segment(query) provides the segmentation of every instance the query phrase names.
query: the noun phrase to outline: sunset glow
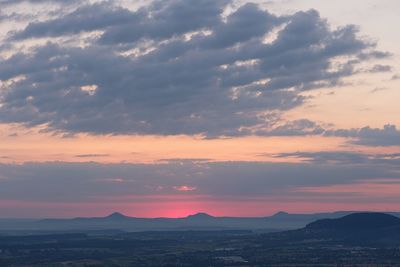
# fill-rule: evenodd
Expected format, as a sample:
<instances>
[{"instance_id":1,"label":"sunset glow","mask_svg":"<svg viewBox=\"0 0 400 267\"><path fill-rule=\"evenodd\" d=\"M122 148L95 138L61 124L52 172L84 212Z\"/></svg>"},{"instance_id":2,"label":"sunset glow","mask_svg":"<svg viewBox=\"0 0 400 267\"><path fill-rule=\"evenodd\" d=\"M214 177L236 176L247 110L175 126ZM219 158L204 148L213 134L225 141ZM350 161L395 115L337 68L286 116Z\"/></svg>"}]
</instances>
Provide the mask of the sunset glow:
<instances>
[{"instance_id":1,"label":"sunset glow","mask_svg":"<svg viewBox=\"0 0 400 267\"><path fill-rule=\"evenodd\" d=\"M316 0L270 1L190 0L134 1L0 1L0 218L29 218L103 216L117 211L133 217L165 217L178 218L201 212L217 216L262 217L280 212L307 213L344 210L396 211L400 200L400 37L398 33L400 2L372 0L337 1L333 4Z\"/></svg>"}]
</instances>

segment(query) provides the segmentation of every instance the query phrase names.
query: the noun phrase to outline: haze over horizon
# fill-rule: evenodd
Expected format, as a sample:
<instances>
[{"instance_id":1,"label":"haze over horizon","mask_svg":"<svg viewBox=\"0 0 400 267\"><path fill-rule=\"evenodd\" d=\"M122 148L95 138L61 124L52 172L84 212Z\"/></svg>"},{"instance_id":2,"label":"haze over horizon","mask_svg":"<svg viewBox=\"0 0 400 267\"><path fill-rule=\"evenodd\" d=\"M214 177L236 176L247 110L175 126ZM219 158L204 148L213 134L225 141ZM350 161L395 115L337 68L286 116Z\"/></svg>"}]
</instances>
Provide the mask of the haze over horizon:
<instances>
[{"instance_id":1,"label":"haze over horizon","mask_svg":"<svg viewBox=\"0 0 400 267\"><path fill-rule=\"evenodd\" d=\"M313 215L341 213L346 214L369 212L369 211L357 211L353 210L346 211L337 210L333 211L323 212L301 213L290 213L283 211L278 211L271 214L258 215L252 216L239 216L241 215L232 216L228 214L218 215L210 214L206 212L200 211L193 213L189 213L184 215L170 216L136 216L133 214L126 214L122 212L116 211L109 213L97 214L90 216L91 215L73 216L74 215L66 216L57 216L53 217L49 216L35 217L8 217L0 216L0 220L4 219L7 220L11 219L12 220L30 220L53 219L61 219L94 218L127 217L125 218L156 219L162 218L171 219L180 219L194 217L222 218L265 218L286 215ZM376 213L397 213L397 211L383 210L379 210L370 212Z\"/></svg>"},{"instance_id":2,"label":"haze over horizon","mask_svg":"<svg viewBox=\"0 0 400 267\"><path fill-rule=\"evenodd\" d=\"M285 1L205 0L83 0L0 0L0 218L57 218L105 216L117 211L133 217L183 217L201 212L216 216L257 217L268 216L280 211L292 213L311 213L341 211L396 211L400 198L400 51L398 30L400 2L396 0L339 0L332 3L314 0L289 0Z\"/></svg>"},{"instance_id":3,"label":"haze over horizon","mask_svg":"<svg viewBox=\"0 0 400 267\"><path fill-rule=\"evenodd\" d=\"M318 215L318 218L325 214L333 214L338 213L339 215L333 218L344 216L340 214L349 215L347 214L370 213L375 213L379 214L384 213L390 214L391 213L396 213L397 218L400 216L400 212L387 210L385 211L379 210L381 211L342 211L336 210L338 211L326 212L304 213L290 213L283 211L279 211L272 214L263 215L259 216L231 216L227 215L215 216L215 215L200 211L198 212L186 215L173 217L163 216L147 217L143 217L132 215L125 214L121 212L117 211L110 213L100 215L96 216L89 216L67 217L54 217L32 218L4 218L0 217L0 219L37 219L74 219L81 218L85 219L90 218L90 219L101 218L128 218L137 219L135 218L144 219L158 219L162 218L169 219L175 219L198 218L261 218L266 218L284 216L297 215L301 216L306 215L310 215L310 219L314 215Z\"/></svg>"}]
</instances>

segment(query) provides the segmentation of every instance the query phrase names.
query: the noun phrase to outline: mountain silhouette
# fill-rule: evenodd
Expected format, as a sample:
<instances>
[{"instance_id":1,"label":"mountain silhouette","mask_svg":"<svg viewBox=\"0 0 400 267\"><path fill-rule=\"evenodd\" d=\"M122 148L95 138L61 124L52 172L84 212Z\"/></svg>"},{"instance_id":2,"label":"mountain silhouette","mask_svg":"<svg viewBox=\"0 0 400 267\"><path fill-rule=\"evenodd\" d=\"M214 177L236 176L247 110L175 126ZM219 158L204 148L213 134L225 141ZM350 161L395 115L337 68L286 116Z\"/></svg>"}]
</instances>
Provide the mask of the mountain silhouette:
<instances>
[{"instance_id":1,"label":"mountain silhouette","mask_svg":"<svg viewBox=\"0 0 400 267\"><path fill-rule=\"evenodd\" d=\"M267 234L264 237L264 243L274 245L300 244L314 246L335 245L346 246L396 247L400 246L400 218L394 216L390 214L380 213L363 212L361 213L355 213L338 218L326 219L320 219L310 223L301 229Z\"/></svg>"},{"instance_id":2,"label":"mountain silhouette","mask_svg":"<svg viewBox=\"0 0 400 267\"><path fill-rule=\"evenodd\" d=\"M316 221L311 223L306 226L307 229L314 229L337 230L364 230L362 229L376 230L388 227L400 227L400 218L388 214L382 213L356 213L345 216L341 218L331 219L324 219Z\"/></svg>"},{"instance_id":3,"label":"mountain silhouette","mask_svg":"<svg viewBox=\"0 0 400 267\"><path fill-rule=\"evenodd\" d=\"M105 219L118 220L129 219L130 217L124 215L118 212L115 212L105 217Z\"/></svg>"},{"instance_id":4,"label":"mountain silhouette","mask_svg":"<svg viewBox=\"0 0 400 267\"><path fill-rule=\"evenodd\" d=\"M286 217L291 215L287 212L283 211L280 211L271 216L274 217Z\"/></svg>"},{"instance_id":5,"label":"mountain silhouette","mask_svg":"<svg viewBox=\"0 0 400 267\"><path fill-rule=\"evenodd\" d=\"M105 230L113 229L117 230L130 231L177 230L255 230L263 232L282 231L298 229L305 227L306 231L317 232L343 231L347 229L372 229L377 226L380 229L386 229L392 226L397 227L398 219L390 215L400 217L400 213L395 212L387 214L357 212L339 211L340 212L307 214L293 214L285 212L279 212L272 216L264 217L219 217L210 215L206 213L199 213L180 218L150 218L130 217L118 212L113 213L103 217L79 217L67 219L58 219L22 220L18 221L12 220L0 219L0 229L9 230L70 231Z\"/></svg>"},{"instance_id":6,"label":"mountain silhouette","mask_svg":"<svg viewBox=\"0 0 400 267\"><path fill-rule=\"evenodd\" d=\"M206 213L195 213L197 214L190 215L185 218L190 219L200 219L202 220L207 219L211 219L216 218Z\"/></svg>"}]
</instances>

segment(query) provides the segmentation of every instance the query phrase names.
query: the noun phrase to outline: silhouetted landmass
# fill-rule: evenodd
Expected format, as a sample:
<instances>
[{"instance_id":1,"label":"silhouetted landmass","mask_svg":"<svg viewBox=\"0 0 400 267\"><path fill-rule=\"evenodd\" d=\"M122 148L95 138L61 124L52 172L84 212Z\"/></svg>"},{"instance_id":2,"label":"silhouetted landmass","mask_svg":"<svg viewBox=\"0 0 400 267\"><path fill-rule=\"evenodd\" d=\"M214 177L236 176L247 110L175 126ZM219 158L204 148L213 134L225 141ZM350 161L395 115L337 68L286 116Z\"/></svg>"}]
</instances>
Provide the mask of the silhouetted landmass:
<instances>
[{"instance_id":1,"label":"silhouetted landmass","mask_svg":"<svg viewBox=\"0 0 400 267\"><path fill-rule=\"evenodd\" d=\"M137 267L208 266L251 266L255 267L276 266L400 266L400 219L389 214L375 213L355 213L338 218L317 220L300 229L273 233L263 233L247 230L183 230L128 232L117 230L91 230L84 233L66 233L15 235L9 234L0 237L0 267L56 267L60 266L79 267L120 267L133 266ZM118 213L114 213L109 216L98 218L78 218L67 220L74 222L124 222L139 219L128 217ZM201 222L218 221L220 218L201 213L175 220ZM290 214L278 213L273 218L291 218ZM39 223L59 223L59 220L44 220ZM147 222L155 220L159 222L167 219L148 219ZM296 219L302 215L294 215Z\"/></svg>"},{"instance_id":2,"label":"silhouetted landmass","mask_svg":"<svg viewBox=\"0 0 400 267\"><path fill-rule=\"evenodd\" d=\"M300 242L306 244L315 244L359 245L363 246L367 245L374 246L400 246L400 219L390 214L376 213L355 213L340 218L332 219L324 219L318 220L309 224L303 229L281 232L264 236L268 239L276 244L286 244Z\"/></svg>"},{"instance_id":3,"label":"silhouetted landmass","mask_svg":"<svg viewBox=\"0 0 400 267\"><path fill-rule=\"evenodd\" d=\"M110 215L105 217L104 219L115 220L123 220L130 219L130 217L124 215L118 212L115 212L111 214Z\"/></svg>"},{"instance_id":4,"label":"silhouetted landmass","mask_svg":"<svg viewBox=\"0 0 400 267\"><path fill-rule=\"evenodd\" d=\"M321 219L333 219L342 217L354 213L347 211L342 212L307 214L291 214L284 212L279 212L274 215L266 217L217 217L204 213L200 213L181 218L144 218L130 217L117 212L104 217L81 217L69 219L16 220L4 219L0 219L0 232L10 232L26 231L31 232L78 231L88 232L117 230L122 231L155 231L198 230L250 230L262 232L270 232L288 230L301 228L314 221ZM400 215L397 213L391 213L394 215Z\"/></svg>"},{"instance_id":5,"label":"silhouetted landmass","mask_svg":"<svg viewBox=\"0 0 400 267\"><path fill-rule=\"evenodd\" d=\"M307 229L319 229L346 230L350 230L354 231L363 230L381 230L382 228L393 227L400 227L400 218L396 217L392 215L381 213L355 213L340 218L334 219L324 219L316 221L311 223L306 226Z\"/></svg>"}]
</instances>

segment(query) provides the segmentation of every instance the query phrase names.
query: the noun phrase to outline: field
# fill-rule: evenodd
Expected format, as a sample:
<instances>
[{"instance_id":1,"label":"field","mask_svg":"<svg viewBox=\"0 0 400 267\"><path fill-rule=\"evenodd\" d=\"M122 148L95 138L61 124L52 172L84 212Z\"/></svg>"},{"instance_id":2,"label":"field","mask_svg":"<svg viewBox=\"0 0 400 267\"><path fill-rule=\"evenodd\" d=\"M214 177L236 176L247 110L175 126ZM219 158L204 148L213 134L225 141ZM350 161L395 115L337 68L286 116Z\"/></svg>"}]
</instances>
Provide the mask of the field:
<instances>
[{"instance_id":1,"label":"field","mask_svg":"<svg viewBox=\"0 0 400 267\"><path fill-rule=\"evenodd\" d=\"M276 242L276 235L264 234L259 234L248 231L178 231L174 232L153 232L101 234L50 234L15 236L0 236L0 267L16 266L55 267L61 266L78 267L93 267L108 266L112 267L133 266L197 266L201 267L208 266L372 266L400 266L400 249L396 247L366 247L339 245L320 240L313 240Z\"/></svg>"}]
</instances>

